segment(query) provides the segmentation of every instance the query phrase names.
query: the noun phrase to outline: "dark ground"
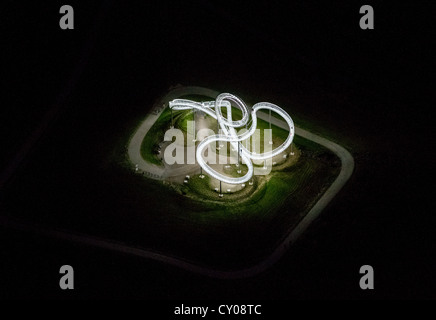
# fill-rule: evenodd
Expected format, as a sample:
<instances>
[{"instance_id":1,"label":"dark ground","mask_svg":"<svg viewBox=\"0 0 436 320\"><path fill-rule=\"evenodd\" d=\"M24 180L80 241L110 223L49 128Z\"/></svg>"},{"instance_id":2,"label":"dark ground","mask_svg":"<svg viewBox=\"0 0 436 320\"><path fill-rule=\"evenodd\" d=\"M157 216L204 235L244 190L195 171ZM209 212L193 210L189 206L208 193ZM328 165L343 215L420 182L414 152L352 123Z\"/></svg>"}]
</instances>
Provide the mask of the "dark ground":
<instances>
[{"instance_id":1,"label":"dark ground","mask_svg":"<svg viewBox=\"0 0 436 320\"><path fill-rule=\"evenodd\" d=\"M59 241L1 227L0 238L0 298L94 298L213 299L239 299L435 298L434 270L436 265L434 201L432 177L434 121L430 120L430 76L432 72L430 44L435 37L430 2L385 4L372 3L375 13L375 30L361 30L358 25L360 4L330 5L310 1L292 2L285 6L249 3L231 7L212 1L175 4L162 0L156 4L113 1L106 4L69 2L75 10L75 29L62 31L58 26L60 2L50 4L3 3L2 25L4 45L2 87L6 89L0 113L1 154L0 165L6 167L29 135L46 119L44 139L52 133L53 123L64 114L95 116L97 125L105 130L118 121L136 117L171 85L179 83L204 86L277 103L293 103L296 113L317 127L328 128L332 139L343 140L356 159L356 170L350 182L300 240L278 264L258 277L235 281L224 281L199 277L155 262ZM75 269L77 288L73 291L63 292L58 288L59 266L70 263ZM375 291L359 290L359 267L368 263L375 268ZM42 213L32 208L36 217ZM52 117L44 117L50 109Z\"/></svg>"}]
</instances>

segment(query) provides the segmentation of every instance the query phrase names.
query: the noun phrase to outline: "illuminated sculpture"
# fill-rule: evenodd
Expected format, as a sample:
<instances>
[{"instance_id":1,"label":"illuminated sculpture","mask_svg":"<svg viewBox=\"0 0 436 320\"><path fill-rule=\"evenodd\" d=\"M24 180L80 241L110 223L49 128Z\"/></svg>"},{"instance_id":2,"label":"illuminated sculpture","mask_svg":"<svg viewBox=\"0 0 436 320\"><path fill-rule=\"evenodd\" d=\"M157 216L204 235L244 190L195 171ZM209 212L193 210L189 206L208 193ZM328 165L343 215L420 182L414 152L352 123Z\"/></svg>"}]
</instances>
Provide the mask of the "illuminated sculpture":
<instances>
[{"instance_id":1,"label":"illuminated sculpture","mask_svg":"<svg viewBox=\"0 0 436 320\"><path fill-rule=\"evenodd\" d=\"M223 133L221 134L210 135L198 144L196 154L196 158L201 168L211 176L221 181L231 184L240 184L250 180L253 175L253 165L251 159L256 160L265 160L274 157L282 152L291 145L294 137L294 124L292 118L280 107L271 103L265 102L256 103L251 109L239 98L234 95L227 93L223 93L217 96L216 101L200 102L183 99L175 99L169 102L169 107L174 110L182 110L197 109L207 114L216 119ZM244 141L254 134L257 126L257 119L256 112L263 109L273 111L280 115L287 123L289 127L289 134L283 144L273 150L262 153L257 153L251 151L238 142ZM222 174L211 168L203 158L203 152L207 145L217 141L230 142L233 148L239 152L242 159L247 166L248 170L244 176L234 178ZM230 101L242 111L242 120L232 121L232 109ZM240 135L236 132L235 128L240 128L248 124L251 115L251 124L248 130ZM222 115L221 107L227 108L227 118Z\"/></svg>"}]
</instances>

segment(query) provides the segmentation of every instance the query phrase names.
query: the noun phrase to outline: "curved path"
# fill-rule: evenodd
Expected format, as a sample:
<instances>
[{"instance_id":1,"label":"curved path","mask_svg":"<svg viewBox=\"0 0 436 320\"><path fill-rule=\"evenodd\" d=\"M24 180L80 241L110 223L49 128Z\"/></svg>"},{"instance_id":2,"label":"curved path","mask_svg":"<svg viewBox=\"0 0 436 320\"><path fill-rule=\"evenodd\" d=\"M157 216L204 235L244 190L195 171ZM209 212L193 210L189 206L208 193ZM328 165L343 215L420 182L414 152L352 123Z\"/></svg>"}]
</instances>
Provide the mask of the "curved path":
<instances>
[{"instance_id":1,"label":"curved path","mask_svg":"<svg viewBox=\"0 0 436 320\"><path fill-rule=\"evenodd\" d=\"M187 270L212 277L225 278L239 278L252 276L265 270L278 261L284 254L290 245L298 239L298 238L319 215L322 211L340 190L351 176L354 169L354 160L352 156L346 149L335 143L322 137L296 126L295 129L295 134L321 145L332 151L336 155L341 159L341 170L338 176L335 180L321 197L295 228L290 229L288 235L275 249L268 257L259 263L251 267L244 269L232 271L224 271L200 266L192 262L188 262L184 260L155 253L137 252L135 254L168 263ZM163 177L163 171L157 171L157 167L146 162L140 155L140 145L145 135L159 116L160 112L158 115L149 116L141 125L130 142L129 147L129 154L139 166L141 170L153 172L159 172ZM214 99L220 92L200 87L194 87L182 87L172 91L162 98L162 103L166 102L184 95L191 95L195 94L199 95L208 96ZM281 128L288 130L288 123L273 117L271 123ZM259 112L258 117L268 121L268 114Z\"/></svg>"},{"instance_id":2,"label":"curved path","mask_svg":"<svg viewBox=\"0 0 436 320\"><path fill-rule=\"evenodd\" d=\"M141 155L141 145L144 138L153 125L160 116L164 109L163 107L158 112L149 114L139 127L129 142L128 149L129 160L148 176L155 179L162 180L169 176L169 170L166 170L164 167L155 165L145 161ZM167 105L168 101L173 100L180 97L180 96L198 94L206 96L215 97L219 94L216 91L205 88L197 87L176 87L159 100L157 104L158 106ZM176 175L185 174L193 172L192 165L182 168L172 169L176 171L170 175Z\"/></svg>"},{"instance_id":3,"label":"curved path","mask_svg":"<svg viewBox=\"0 0 436 320\"><path fill-rule=\"evenodd\" d=\"M349 179L354 169L354 160L350 153L338 144L300 128L296 127L296 134L307 139L315 142L327 148L337 155L341 161L341 170L337 178L295 228L289 230L288 234L269 256L259 263L245 269L226 271L203 266L195 262L153 251L129 246L108 240L85 235L73 234L66 231L26 224L0 215L0 224L6 226L26 231L30 231L49 236L124 253L146 258L169 264L188 271L211 277L227 279L234 279L254 276L275 264L285 253L291 244L295 242L298 238L318 216ZM197 94L208 96L217 96L217 92L208 89L197 87L182 87L174 90L164 97L163 100L176 98L182 95ZM140 147L139 138L139 131L143 138L159 115L149 117L142 123L129 145L129 155L138 156L134 154L135 148ZM135 157L141 167L152 172L159 173L157 166L149 165L140 159ZM284 122L273 118L271 122L280 127L288 125ZM264 118L268 119L265 113ZM263 116L259 114L260 119Z\"/></svg>"}]
</instances>

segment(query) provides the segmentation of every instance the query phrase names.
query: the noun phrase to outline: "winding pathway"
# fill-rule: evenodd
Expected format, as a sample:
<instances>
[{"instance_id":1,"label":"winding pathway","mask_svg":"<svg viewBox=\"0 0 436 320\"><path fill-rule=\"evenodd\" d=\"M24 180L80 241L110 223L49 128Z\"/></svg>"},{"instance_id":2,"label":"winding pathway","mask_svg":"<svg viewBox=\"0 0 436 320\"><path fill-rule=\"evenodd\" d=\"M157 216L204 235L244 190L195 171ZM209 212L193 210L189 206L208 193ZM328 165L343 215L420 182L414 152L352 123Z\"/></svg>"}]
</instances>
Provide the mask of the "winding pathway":
<instances>
[{"instance_id":1,"label":"winding pathway","mask_svg":"<svg viewBox=\"0 0 436 320\"><path fill-rule=\"evenodd\" d=\"M348 151L339 145L324 138L300 128L296 127L296 134L302 137L326 147L339 157L341 161L341 171L336 179L296 227L289 230L288 234L269 256L260 262L250 267L238 270L225 271L201 265L196 262L154 251L130 246L108 240L80 234L73 234L67 231L33 225L5 216L0 216L0 225L6 226L25 231L29 231L44 235L110 250L142 257L169 264L185 270L206 276L225 279L233 279L251 277L267 269L277 262L285 253L288 249L318 216L344 185L351 176L354 169L354 159ZM143 138L161 113L148 116L138 129L129 144L128 152L132 162L137 164L143 170L149 172L157 179L163 179L164 169L146 162L140 155L140 146ZM219 92L199 87L179 87L169 92L161 101L161 105L169 100L185 95L196 94L213 97L217 96ZM272 117L272 123L287 130L287 123ZM267 120L269 115L259 113L260 118Z\"/></svg>"}]
</instances>

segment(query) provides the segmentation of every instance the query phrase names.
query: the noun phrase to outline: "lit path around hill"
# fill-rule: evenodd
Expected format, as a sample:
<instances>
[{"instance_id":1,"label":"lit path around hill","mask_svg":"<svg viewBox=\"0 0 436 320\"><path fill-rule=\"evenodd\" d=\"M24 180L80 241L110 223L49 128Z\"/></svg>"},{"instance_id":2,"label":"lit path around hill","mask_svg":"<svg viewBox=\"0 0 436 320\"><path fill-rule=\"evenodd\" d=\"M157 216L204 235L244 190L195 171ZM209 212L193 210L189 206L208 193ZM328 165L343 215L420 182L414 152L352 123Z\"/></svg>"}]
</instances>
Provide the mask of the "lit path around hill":
<instances>
[{"instance_id":1,"label":"lit path around hill","mask_svg":"<svg viewBox=\"0 0 436 320\"><path fill-rule=\"evenodd\" d=\"M126 254L129 254L161 262L192 272L206 276L225 279L233 279L251 277L264 271L273 265L285 254L288 249L303 233L341 189L352 175L354 168L354 159L348 151L339 145L324 138L300 128L296 127L296 134L323 146L332 151L341 161L341 171L335 180L295 228L289 229L287 235L269 256L253 266L237 270L222 270L201 265L197 262L155 251L131 246L109 240L42 226L37 226L5 216L0 216L0 225L28 232L34 232L42 235L75 242ZM148 170L151 174L155 174L157 179L161 179L165 169L149 164L142 159L139 151L142 140L153 124L158 119L160 112L148 116L138 129L129 144L128 152L133 162L141 166L141 170ZM162 99L161 105L167 101L186 95L196 94L205 96L216 97L219 93L215 91L199 87L180 87L173 90ZM272 118L271 122L276 126L287 129L287 123L278 119ZM268 120L268 115L259 113L259 118Z\"/></svg>"}]
</instances>

